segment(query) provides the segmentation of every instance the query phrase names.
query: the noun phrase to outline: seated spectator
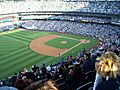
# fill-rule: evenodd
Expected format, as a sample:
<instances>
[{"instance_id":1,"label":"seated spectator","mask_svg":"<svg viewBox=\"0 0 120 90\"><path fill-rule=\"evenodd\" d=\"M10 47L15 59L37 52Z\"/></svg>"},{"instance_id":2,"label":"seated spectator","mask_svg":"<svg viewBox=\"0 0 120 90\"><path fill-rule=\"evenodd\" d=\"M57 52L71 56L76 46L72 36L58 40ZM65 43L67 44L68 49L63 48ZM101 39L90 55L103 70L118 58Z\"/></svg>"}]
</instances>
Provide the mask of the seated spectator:
<instances>
[{"instance_id":1,"label":"seated spectator","mask_svg":"<svg viewBox=\"0 0 120 90\"><path fill-rule=\"evenodd\" d=\"M33 65L32 67L32 71L35 72L40 68L36 65Z\"/></svg>"},{"instance_id":2,"label":"seated spectator","mask_svg":"<svg viewBox=\"0 0 120 90\"><path fill-rule=\"evenodd\" d=\"M67 81L69 89L70 90L75 90L80 81L84 80L85 78L85 76L83 72L82 71L80 64L76 64L72 67L70 67L69 72L67 77Z\"/></svg>"},{"instance_id":3,"label":"seated spectator","mask_svg":"<svg viewBox=\"0 0 120 90\"><path fill-rule=\"evenodd\" d=\"M21 79L17 79L16 82L15 87L19 90L24 90L27 86L27 84L25 80Z\"/></svg>"},{"instance_id":4,"label":"seated spectator","mask_svg":"<svg viewBox=\"0 0 120 90\"><path fill-rule=\"evenodd\" d=\"M85 57L85 60L82 65L83 72L86 72L91 71L95 69L95 63L93 59L92 59L90 54L85 54L84 59Z\"/></svg>"},{"instance_id":5,"label":"seated spectator","mask_svg":"<svg viewBox=\"0 0 120 90\"><path fill-rule=\"evenodd\" d=\"M39 80L39 81L34 82L30 84L30 85L25 88L25 90L35 90L39 87L42 86L45 80L41 81L43 80Z\"/></svg>"},{"instance_id":6,"label":"seated spectator","mask_svg":"<svg viewBox=\"0 0 120 90\"><path fill-rule=\"evenodd\" d=\"M83 55L81 58L80 56L80 64L82 65L85 60Z\"/></svg>"},{"instance_id":7,"label":"seated spectator","mask_svg":"<svg viewBox=\"0 0 120 90\"><path fill-rule=\"evenodd\" d=\"M16 73L9 79L10 81L10 85L13 86L14 86L17 78L17 73Z\"/></svg>"},{"instance_id":8,"label":"seated spectator","mask_svg":"<svg viewBox=\"0 0 120 90\"><path fill-rule=\"evenodd\" d=\"M87 50L84 48L82 52L83 52L83 55L87 53Z\"/></svg>"},{"instance_id":9,"label":"seated spectator","mask_svg":"<svg viewBox=\"0 0 120 90\"><path fill-rule=\"evenodd\" d=\"M35 77L35 76L33 72L26 72L24 75L26 80L30 81L30 82L34 81Z\"/></svg>"},{"instance_id":10,"label":"seated spectator","mask_svg":"<svg viewBox=\"0 0 120 90\"><path fill-rule=\"evenodd\" d=\"M79 82L79 81L84 79L85 77L85 76L81 68L80 64L75 64L73 67L73 78L74 82Z\"/></svg>"},{"instance_id":11,"label":"seated spectator","mask_svg":"<svg viewBox=\"0 0 120 90\"><path fill-rule=\"evenodd\" d=\"M72 55L71 54L68 58L69 61L72 61L73 59Z\"/></svg>"},{"instance_id":12,"label":"seated spectator","mask_svg":"<svg viewBox=\"0 0 120 90\"><path fill-rule=\"evenodd\" d=\"M42 73L44 76L47 72L47 70L45 64L43 64L42 69L41 67Z\"/></svg>"},{"instance_id":13,"label":"seated spectator","mask_svg":"<svg viewBox=\"0 0 120 90\"><path fill-rule=\"evenodd\" d=\"M58 90L57 85L55 82L56 81L50 80L49 80L45 82L43 86L38 89L35 90Z\"/></svg>"},{"instance_id":14,"label":"seated spectator","mask_svg":"<svg viewBox=\"0 0 120 90\"><path fill-rule=\"evenodd\" d=\"M95 81L94 85L93 90L108 90L106 89L111 90L115 90L119 88L120 84L118 80L118 77L120 73L119 68L120 70L120 63L119 59L117 55L113 53L107 53L103 55L102 56L100 59L100 61L97 66L97 72Z\"/></svg>"}]
</instances>

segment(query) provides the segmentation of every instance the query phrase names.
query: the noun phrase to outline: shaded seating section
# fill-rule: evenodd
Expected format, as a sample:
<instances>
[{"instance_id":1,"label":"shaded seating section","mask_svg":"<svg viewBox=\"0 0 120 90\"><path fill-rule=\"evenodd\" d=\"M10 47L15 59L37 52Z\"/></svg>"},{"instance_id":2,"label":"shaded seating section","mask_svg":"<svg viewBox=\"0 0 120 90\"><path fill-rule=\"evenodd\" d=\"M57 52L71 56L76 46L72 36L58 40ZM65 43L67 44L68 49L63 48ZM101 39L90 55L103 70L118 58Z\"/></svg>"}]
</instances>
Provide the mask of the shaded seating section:
<instances>
[{"instance_id":1,"label":"shaded seating section","mask_svg":"<svg viewBox=\"0 0 120 90\"><path fill-rule=\"evenodd\" d=\"M90 71L85 73L87 81L92 81L92 83L95 79L96 71L94 70L95 71Z\"/></svg>"},{"instance_id":2,"label":"shaded seating section","mask_svg":"<svg viewBox=\"0 0 120 90\"><path fill-rule=\"evenodd\" d=\"M86 73L85 74L86 78L83 80L78 82L75 89L73 90L77 89L75 90L87 90L91 87L93 86L95 78L96 73L95 69L94 71L90 71ZM69 90L70 88L71 87L67 86L67 82L63 79L65 78L61 78L56 80L55 80L58 86L59 90Z\"/></svg>"},{"instance_id":3,"label":"shaded seating section","mask_svg":"<svg viewBox=\"0 0 120 90\"><path fill-rule=\"evenodd\" d=\"M84 84L77 88L76 90L88 90L93 84L93 82L88 82Z\"/></svg>"}]
</instances>

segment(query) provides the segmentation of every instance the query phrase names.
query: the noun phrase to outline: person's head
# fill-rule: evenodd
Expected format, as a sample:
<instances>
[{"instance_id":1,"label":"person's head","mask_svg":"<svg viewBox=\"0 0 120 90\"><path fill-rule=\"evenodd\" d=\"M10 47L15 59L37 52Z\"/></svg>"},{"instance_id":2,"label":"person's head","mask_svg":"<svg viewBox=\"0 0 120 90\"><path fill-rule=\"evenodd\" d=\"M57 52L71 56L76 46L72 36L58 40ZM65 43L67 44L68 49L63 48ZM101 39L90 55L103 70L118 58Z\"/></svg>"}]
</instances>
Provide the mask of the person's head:
<instances>
[{"instance_id":1,"label":"person's head","mask_svg":"<svg viewBox=\"0 0 120 90\"><path fill-rule=\"evenodd\" d=\"M57 85L55 82L56 81L51 80L47 80L49 81L46 81L43 85L36 89L37 90L58 90Z\"/></svg>"},{"instance_id":2,"label":"person's head","mask_svg":"<svg viewBox=\"0 0 120 90\"><path fill-rule=\"evenodd\" d=\"M73 69L71 67L69 70L69 74L73 74Z\"/></svg>"},{"instance_id":3,"label":"person's head","mask_svg":"<svg viewBox=\"0 0 120 90\"><path fill-rule=\"evenodd\" d=\"M100 61L97 66L97 72L101 75L103 75L101 76L106 78L108 76L110 78L115 78L119 75L120 71L119 68L120 70L120 60L116 54L111 52L109 53L107 53L101 56Z\"/></svg>"},{"instance_id":4,"label":"person's head","mask_svg":"<svg viewBox=\"0 0 120 90\"><path fill-rule=\"evenodd\" d=\"M80 64L75 64L73 68L73 72L74 74L78 74L82 73L82 68L81 70Z\"/></svg>"},{"instance_id":5,"label":"person's head","mask_svg":"<svg viewBox=\"0 0 120 90\"><path fill-rule=\"evenodd\" d=\"M80 61L84 61L85 60L83 55L81 58L80 56Z\"/></svg>"},{"instance_id":6,"label":"person's head","mask_svg":"<svg viewBox=\"0 0 120 90\"><path fill-rule=\"evenodd\" d=\"M45 67L45 63L43 63L43 67Z\"/></svg>"},{"instance_id":7,"label":"person's head","mask_svg":"<svg viewBox=\"0 0 120 90\"><path fill-rule=\"evenodd\" d=\"M86 53L85 55L84 53L84 59L87 59L91 57L91 54L90 53Z\"/></svg>"},{"instance_id":8,"label":"person's head","mask_svg":"<svg viewBox=\"0 0 120 90\"><path fill-rule=\"evenodd\" d=\"M25 80L21 79L17 79L16 82L15 87L20 90L22 90L26 88L27 86L27 82L26 84Z\"/></svg>"}]
</instances>

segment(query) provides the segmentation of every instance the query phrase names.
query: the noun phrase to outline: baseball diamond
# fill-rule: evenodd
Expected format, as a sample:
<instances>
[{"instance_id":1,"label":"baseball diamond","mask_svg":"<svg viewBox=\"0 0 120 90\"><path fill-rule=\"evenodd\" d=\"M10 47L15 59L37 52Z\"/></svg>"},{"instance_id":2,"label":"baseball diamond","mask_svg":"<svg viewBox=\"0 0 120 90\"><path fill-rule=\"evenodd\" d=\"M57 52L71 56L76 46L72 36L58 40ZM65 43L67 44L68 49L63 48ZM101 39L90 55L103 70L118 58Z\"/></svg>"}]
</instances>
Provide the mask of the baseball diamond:
<instances>
[{"instance_id":1,"label":"baseball diamond","mask_svg":"<svg viewBox=\"0 0 120 90\"><path fill-rule=\"evenodd\" d=\"M0 0L0 90L61 90L120 90L120 0Z\"/></svg>"},{"instance_id":2,"label":"baseball diamond","mask_svg":"<svg viewBox=\"0 0 120 90\"><path fill-rule=\"evenodd\" d=\"M120 90L120 0L0 0L0 90L61 90Z\"/></svg>"},{"instance_id":3,"label":"baseball diamond","mask_svg":"<svg viewBox=\"0 0 120 90\"><path fill-rule=\"evenodd\" d=\"M38 38L34 40L32 40L32 42L30 44L30 48L34 51L40 54L46 55L49 56L57 56L61 55L71 50L71 49L76 47L82 43L82 44L87 42L91 42L89 40L85 42L86 41L81 39L81 40L76 39L76 42L74 38L70 38L70 40L68 36L68 38L60 38L64 36L59 37L61 36L55 35L49 35L47 36L43 36L45 37ZM62 43L67 43L67 45L61 44L60 44L62 39L63 41L64 39L67 40ZM66 49L61 49L63 48L68 48L68 49L66 52Z\"/></svg>"},{"instance_id":4,"label":"baseball diamond","mask_svg":"<svg viewBox=\"0 0 120 90\"><path fill-rule=\"evenodd\" d=\"M0 57L1 55L0 62L1 60L0 64L1 68L0 67L0 72L3 72L2 75L0 73L0 78L4 78L7 77L15 72L16 72L25 67L29 69L30 66L37 63L37 64L41 65L42 63L46 63L46 65L48 65L54 63L59 62L61 58L71 54L74 56L77 55L78 52L84 48L88 49L98 44L100 40L87 37L71 35L67 34L63 34L55 32L48 32L30 31L22 29L18 29L16 30L10 31L1 33L0 36ZM63 48L65 45L66 44L62 44L59 46L57 45L58 41L59 43L62 41L67 41L67 47ZM84 44L81 42L84 41L86 40L86 38L88 43L83 42L85 43ZM13 66L16 68L9 68ZM68 48L68 50L65 49ZM6 66L4 65L5 63L6 65ZM81 39L82 41L80 41Z\"/></svg>"}]
</instances>

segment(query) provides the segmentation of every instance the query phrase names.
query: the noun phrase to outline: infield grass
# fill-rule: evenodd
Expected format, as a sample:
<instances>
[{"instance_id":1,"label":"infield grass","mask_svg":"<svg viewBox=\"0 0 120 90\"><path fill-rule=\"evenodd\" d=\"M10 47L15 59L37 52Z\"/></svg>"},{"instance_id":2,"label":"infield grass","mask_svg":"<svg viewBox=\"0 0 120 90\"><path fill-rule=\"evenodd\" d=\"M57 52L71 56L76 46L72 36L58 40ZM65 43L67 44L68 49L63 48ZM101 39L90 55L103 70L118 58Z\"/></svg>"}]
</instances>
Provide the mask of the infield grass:
<instances>
[{"instance_id":1,"label":"infield grass","mask_svg":"<svg viewBox=\"0 0 120 90\"><path fill-rule=\"evenodd\" d=\"M67 56L68 55L73 55L73 56L77 55L78 52L84 48L89 49L94 46L98 44L99 43L98 39L89 38L81 36L77 36L73 35L63 34L55 32L48 32L30 31L26 31L28 30L21 31L21 30L16 32L10 33L8 33L4 34L0 33L0 79L2 79L6 78L11 75L15 73L16 72L20 72L18 71L25 69L23 68L31 69L31 66L35 64L37 64L41 66L44 62L45 63L47 64L45 65L54 64L61 61L62 58ZM29 48L29 43L33 40L40 37L50 35L48 34L53 34L61 36L66 37L77 39L86 39L90 40L90 43L82 44L74 48L70 51L66 53L59 57L53 57L42 55L39 54L33 51ZM68 44L70 44L69 48L70 47L75 45L74 44L78 43L78 41L74 40ZM64 39L65 42L67 39L68 43L71 39L70 40L67 38L61 38L63 39L59 41L62 41ZM53 43L58 46L56 43L56 42L60 40L56 40L51 43ZM60 45L59 48L63 48L64 47Z\"/></svg>"},{"instance_id":2,"label":"infield grass","mask_svg":"<svg viewBox=\"0 0 120 90\"><path fill-rule=\"evenodd\" d=\"M75 40L63 37L58 37L60 38L56 38L45 43L46 45L51 46L57 48L64 49L68 48L68 49L81 42L79 40ZM62 42L66 42L67 43L62 43Z\"/></svg>"}]
</instances>

